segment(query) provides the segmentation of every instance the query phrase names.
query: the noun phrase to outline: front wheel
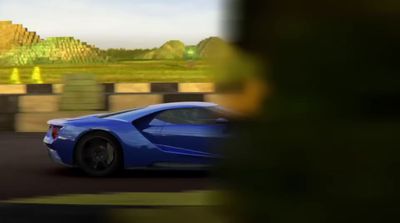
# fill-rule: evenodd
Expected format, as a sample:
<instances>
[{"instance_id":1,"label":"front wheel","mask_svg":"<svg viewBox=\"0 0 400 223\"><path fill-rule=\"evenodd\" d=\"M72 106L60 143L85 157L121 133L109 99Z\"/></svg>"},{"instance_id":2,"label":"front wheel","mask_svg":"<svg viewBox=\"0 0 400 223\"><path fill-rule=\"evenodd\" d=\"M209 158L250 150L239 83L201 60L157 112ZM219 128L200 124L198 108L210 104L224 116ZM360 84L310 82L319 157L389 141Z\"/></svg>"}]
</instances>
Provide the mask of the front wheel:
<instances>
[{"instance_id":1,"label":"front wheel","mask_svg":"<svg viewBox=\"0 0 400 223\"><path fill-rule=\"evenodd\" d=\"M122 163L122 156L121 151L118 144L115 139L110 136L106 133L101 132L97 132L84 136L78 143L75 153L75 157L77 165L86 173L91 176L95 176L99 177L106 176L110 175L114 173L121 167Z\"/></svg>"}]
</instances>

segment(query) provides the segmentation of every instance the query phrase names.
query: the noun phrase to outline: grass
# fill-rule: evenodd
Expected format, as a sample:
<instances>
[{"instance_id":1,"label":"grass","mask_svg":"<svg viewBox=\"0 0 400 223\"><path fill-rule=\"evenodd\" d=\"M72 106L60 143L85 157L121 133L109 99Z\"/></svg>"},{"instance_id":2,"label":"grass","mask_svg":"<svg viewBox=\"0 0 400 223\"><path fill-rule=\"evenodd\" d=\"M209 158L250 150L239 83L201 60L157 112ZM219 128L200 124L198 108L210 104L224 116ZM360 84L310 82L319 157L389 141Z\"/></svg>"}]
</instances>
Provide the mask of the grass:
<instances>
[{"instance_id":1,"label":"grass","mask_svg":"<svg viewBox=\"0 0 400 223\"><path fill-rule=\"evenodd\" d=\"M71 64L56 64L40 65L42 77L45 83L63 83L63 75L74 73L86 73L95 74L98 82L103 83L128 82L212 82L214 78L209 65L204 61L167 60L141 60L136 61L126 61L104 64L73 65ZM31 83L31 77L33 69L33 66L24 66L22 67L18 67L22 83ZM0 67L0 84L8 84L11 73L13 67L4 67Z\"/></svg>"}]
</instances>

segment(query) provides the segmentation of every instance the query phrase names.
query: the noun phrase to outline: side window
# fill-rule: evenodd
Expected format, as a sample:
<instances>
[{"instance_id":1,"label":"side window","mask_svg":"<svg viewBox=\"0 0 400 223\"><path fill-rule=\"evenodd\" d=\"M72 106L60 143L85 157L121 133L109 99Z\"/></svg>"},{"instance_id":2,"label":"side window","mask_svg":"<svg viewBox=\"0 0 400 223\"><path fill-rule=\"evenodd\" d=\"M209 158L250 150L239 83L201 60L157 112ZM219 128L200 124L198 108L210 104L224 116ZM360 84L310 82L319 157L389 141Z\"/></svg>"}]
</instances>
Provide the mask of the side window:
<instances>
[{"instance_id":1,"label":"side window","mask_svg":"<svg viewBox=\"0 0 400 223\"><path fill-rule=\"evenodd\" d=\"M201 108L202 109L191 109L190 113L189 111L190 121L191 119L192 124L214 124L216 119L218 118L217 114L210 110Z\"/></svg>"},{"instance_id":2,"label":"side window","mask_svg":"<svg viewBox=\"0 0 400 223\"><path fill-rule=\"evenodd\" d=\"M156 119L158 119L164 122L171 124L186 124L186 122L185 111L182 109L172 109L174 110L169 110L162 112L158 115L157 114Z\"/></svg>"},{"instance_id":3,"label":"side window","mask_svg":"<svg viewBox=\"0 0 400 223\"><path fill-rule=\"evenodd\" d=\"M211 110L206 109L202 108L189 108L187 109L173 109L162 112L155 117L152 122L157 123L163 122L167 124L191 124L195 125L208 124L213 124L218 117L218 114Z\"/></svg>"}]
</instances>

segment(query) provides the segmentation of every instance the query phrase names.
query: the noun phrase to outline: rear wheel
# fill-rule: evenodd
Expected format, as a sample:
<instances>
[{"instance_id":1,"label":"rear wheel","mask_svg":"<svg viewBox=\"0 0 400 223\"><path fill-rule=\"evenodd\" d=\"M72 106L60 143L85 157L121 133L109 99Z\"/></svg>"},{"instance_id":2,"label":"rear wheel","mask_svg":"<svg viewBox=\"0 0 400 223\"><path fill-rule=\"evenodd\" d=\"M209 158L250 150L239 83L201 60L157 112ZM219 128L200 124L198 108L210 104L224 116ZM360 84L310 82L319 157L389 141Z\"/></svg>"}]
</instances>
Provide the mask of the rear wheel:
<instances>
[{"instance_id":1,"label":"rear wheel","mask_svg":"<svg viewBox=\"0 0 400 223\"><path fill-rule=\"evenodd\" d=\"M75 153L75 157L77 165L87 174L93 176L106 176L110 175L114 173L121 167L122 163L122 154L118 144L115 139L106 133L100 132L97 132L86 135L78 142Z\"/></svg>"}]
</instances>

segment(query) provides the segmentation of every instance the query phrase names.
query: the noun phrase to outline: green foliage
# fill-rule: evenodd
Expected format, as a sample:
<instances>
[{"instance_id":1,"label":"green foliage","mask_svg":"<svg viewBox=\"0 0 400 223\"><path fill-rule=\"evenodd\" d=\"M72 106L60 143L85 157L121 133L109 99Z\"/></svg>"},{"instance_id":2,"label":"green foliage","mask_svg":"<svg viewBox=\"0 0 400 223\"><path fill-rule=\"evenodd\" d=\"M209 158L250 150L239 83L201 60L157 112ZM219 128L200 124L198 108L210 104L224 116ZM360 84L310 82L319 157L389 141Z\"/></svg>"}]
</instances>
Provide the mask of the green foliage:
<instances>
[{"instance_id":1,"label":"green foliage","mask_svg":"<svg viewBox=\"0 0 400 223\"><path fill-rule=\"evenodd\" d=\"M152 50L144 54L142 59L148 60L152 60L154 57L154 56L156 49L155 49L153 50Z\"/></svg>"},{"instance_id":2,"label":"green foliage","mask_svg":"<svg viewBox=\"0 0 400 223\"><path fill-rule=\"evenodd\" d=\"M133 60L150 59L146 57L149 52L152 52L152 49L132 49L134 50L121 48L119 49L108 49L102 52L112 60L115 61L124 61Z\"/></svg>"},{"instance_id":3,"label":"green foliage","mask_svg":"<svg viewBox=\"0 0 400 223\"><path fill-rule=\"evenodd\" d=\"M164 60L183 59L185 58L186 50L184 43L178 40L171 40L162 45L160 48L146 49L122 49L124 48L118 49L110 49L103 51L105 55L107 55L111 60L116 61L140 60Z\"/></svg>"},{"instance_id":4,"label":"green foliage","mask_svg":"<svg viewBox=\"0 0 400 223\"><path fill-rule=\"evenodd\" d=\"M41 64L64 63L81 64L106 62L107 58L102 54L100 50L83 42L81 42L71 37L52 37L54 38L49 38L36 44L23 46L13 49L2 55L0 57L2 64L6 64L11 66L16 65L30 65Z\"/></svg>"},{"instance_id":5,"label":"green foliage","mask_svg":"<svg viewBox=\"0 0 400 223\"><path fill-rule=\"evenodd\" d=\"M199 55L197 51L197 47L195 46L187 46L185 49L185 54L184 52L183 58L187 60L191 60L200 59Z\"/></svg>"},{"instance_id":6,"label":"green foliage","mask_svg":"<svg viewBox=\"0 0 400 223\"><path fill-rule=\"evenodd\" d=\"M34 58L32 64L51 64L56 62L49 59L51 58L45 57L36 57L38 58Z\"/></svg>"}]
</instances>

